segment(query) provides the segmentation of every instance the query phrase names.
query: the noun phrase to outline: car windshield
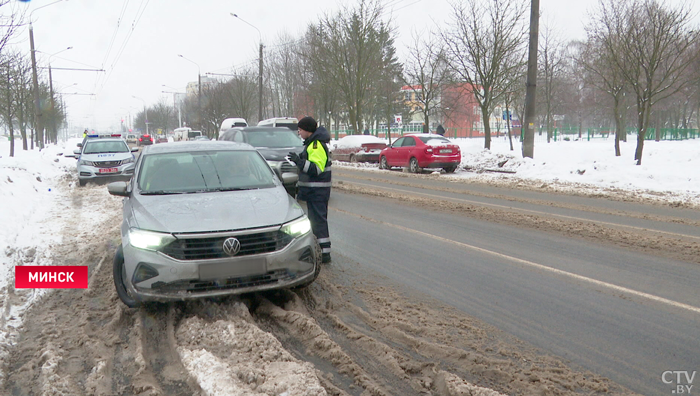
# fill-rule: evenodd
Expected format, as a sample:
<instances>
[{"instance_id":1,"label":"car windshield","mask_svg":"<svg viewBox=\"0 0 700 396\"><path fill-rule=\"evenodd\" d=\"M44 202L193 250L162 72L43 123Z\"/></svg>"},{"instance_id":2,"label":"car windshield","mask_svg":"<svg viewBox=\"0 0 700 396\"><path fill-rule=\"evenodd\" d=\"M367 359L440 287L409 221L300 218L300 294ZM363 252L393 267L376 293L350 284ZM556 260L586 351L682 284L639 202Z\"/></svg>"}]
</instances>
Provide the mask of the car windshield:
<instances>
[{"instance_id":1,"label":"car windshield","mask_svg":"<svg viewBox=\"0 0 700 396\"><path fill-rule=\"evenodd\" d=\"M288 129L279 129L281 130L267 131L247 132L247 143L255 147L277 148L288 147L299 147L303 146L303 142L296 133Z\"/></svg>"},{"instance_id":2,"label":"car windshield","mask_svg":"<svg viewBox=\"0 0 700 396\"><path fill-rule=\"evenodd\" d=\"M130 152L130 150L126 143L122 141L109 141L89 140L85 145L83 152L83 154L108 153L119 153Z\"/></svg>"},{"instance_id":3,"label":"car windshield","mask_svg":"<svg viewBox=\"0 0 700 396\"><path fill-rule=\"evenodd\" d=\"M227 151L187 152L155 154L144 156L137 182L142 194L167 194L205 192L228 191L270 188L275 186L273 172L257 151Z\"/></svg>"}]
</instances>

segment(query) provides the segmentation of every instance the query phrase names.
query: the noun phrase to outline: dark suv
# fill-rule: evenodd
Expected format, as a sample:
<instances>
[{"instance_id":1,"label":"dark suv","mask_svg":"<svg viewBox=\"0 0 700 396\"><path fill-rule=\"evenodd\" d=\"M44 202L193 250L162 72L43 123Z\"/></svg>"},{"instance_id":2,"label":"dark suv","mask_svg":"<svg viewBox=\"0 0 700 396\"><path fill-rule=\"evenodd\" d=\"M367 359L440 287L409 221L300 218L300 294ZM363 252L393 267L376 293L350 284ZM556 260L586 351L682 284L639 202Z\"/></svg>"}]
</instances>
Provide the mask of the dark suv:
<instances>
[{"instance_id":1,"label":"dark suv","mask_svg":"<svg viewBox=\"0 0 700 396\"><path fill-rule=\"evenodd\" d=\"M150 145L154 143L153 139L150 134L145 134L141 136L140 136L137 143L138 145L139 146Z\"/></svg>"},{"instance_id":2,"label":"dark suv","mask_svg":"<svg viewBox=\"0 0 700 396\"><path fill-rule=\"evenodd\" d=\"M256 148L282 181L282 173L293 173L298 175L298 170L296 166L285 158L291 150L300 154L303 149L303 142L296 132L286 127L235 127L228 130L221 135L219 140L247 143ZM294 197L296 196L298 178L294 178L292 182L285 183L285 188L290 195Z\"/></svg>"}]
</instances>

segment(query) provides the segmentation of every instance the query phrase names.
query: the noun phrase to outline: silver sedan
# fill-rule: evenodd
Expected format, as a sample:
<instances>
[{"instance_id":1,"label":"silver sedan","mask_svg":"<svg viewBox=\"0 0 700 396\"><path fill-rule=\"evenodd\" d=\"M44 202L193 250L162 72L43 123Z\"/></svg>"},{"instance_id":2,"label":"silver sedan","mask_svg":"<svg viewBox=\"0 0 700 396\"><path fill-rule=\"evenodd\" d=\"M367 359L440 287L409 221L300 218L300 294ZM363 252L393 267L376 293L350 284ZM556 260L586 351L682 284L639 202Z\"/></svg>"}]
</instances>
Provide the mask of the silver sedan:
<instances>
[{"instance_id":1,"label":"silver sedan","mask_svg":"<svg viewBox=\"0 0 700 396\"><path fill-rule=\"evenodd\" d=\"M130 182L117 182L107 185L110 194L125 197L121 230L122 242L114 257L114 281L119 298L128 306L133 307L147 301L164 301L227 295L283 288L304 287L316 280L320 270L320 248L311 231L309 220L297 202L285 192L283 184L258 152L251 145L216 141L147 146L137 161L134 176Z\"/></svg>"}]
</instances>

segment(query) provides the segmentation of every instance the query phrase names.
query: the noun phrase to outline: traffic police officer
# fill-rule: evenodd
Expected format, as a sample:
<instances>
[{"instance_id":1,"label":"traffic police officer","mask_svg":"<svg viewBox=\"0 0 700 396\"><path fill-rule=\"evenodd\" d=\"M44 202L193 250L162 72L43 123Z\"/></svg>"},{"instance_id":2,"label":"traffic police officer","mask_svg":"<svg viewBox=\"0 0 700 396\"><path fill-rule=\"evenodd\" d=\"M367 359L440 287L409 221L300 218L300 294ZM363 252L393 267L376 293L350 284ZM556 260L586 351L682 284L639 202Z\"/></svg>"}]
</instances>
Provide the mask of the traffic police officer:
<instances>
[{"instance_id":1,"label":"traffic police officer","mask_svg":"<svg viewBox=\"0 0 700 396\"><path fill-rule=\"evenodd\" d=\"M322 250L322 262L327 263L331 261L330 253L331 247L327 221L328 205L331 189L331 162L327 145L330 141L330 133L323 127L318 127L316 121L311 117L305 117L298 121L298 133L304 140L304 149L300 155L294 152L289 153L290 160L295 163L299 170L298 191L298 199L306 201L308 214L311 224L312 230L318 241Z\"/></svg>"}]
</instances>

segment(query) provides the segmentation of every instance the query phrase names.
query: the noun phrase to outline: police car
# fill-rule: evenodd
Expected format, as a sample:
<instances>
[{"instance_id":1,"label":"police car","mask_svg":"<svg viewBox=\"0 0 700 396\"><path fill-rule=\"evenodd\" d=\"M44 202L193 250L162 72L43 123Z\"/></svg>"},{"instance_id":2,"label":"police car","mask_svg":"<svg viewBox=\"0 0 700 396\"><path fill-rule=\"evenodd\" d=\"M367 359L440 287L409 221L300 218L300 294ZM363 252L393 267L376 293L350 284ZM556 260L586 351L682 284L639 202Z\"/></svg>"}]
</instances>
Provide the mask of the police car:
<instances>
[{"instance_id":1,"label":"police car","mask_svg":"<svg viewBox=\"0 0 700 396\"><path fill-rule=\"evenodd\" d=\"M79 184L83 186L90 181L109 181L126 180L130 179L134 172L135 160L134 152L138 151L138 147L132 148L129 147L124 139L115 137L98 137L88 135L79 149L74 151L78 161L77 165Z\"/></svg>"}]
</instances>

